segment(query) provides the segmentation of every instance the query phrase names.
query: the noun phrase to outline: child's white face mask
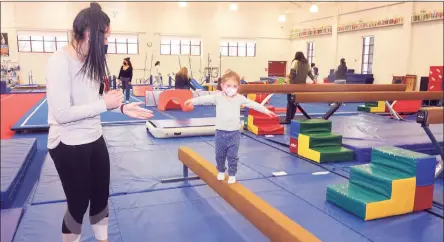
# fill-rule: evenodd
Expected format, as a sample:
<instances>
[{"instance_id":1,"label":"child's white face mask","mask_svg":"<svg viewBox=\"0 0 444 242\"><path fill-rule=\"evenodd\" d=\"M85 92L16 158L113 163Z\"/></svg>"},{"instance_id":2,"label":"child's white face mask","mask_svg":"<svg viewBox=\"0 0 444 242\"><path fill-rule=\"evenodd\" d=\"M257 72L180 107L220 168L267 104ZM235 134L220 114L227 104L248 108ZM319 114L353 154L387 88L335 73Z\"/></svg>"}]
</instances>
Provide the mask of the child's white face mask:
<instances>
[{"instance_id":1,"label":"child's white face mask","mask_svg":"<svg viewBox=\"0 0 444 242\"><path fill-rule=\"evenodd\" d=\"M224 89L225 93L229 96L234 96L238 93L237 92L238 89L234 87L228 87Z\"/></svg>"}]
</instances>

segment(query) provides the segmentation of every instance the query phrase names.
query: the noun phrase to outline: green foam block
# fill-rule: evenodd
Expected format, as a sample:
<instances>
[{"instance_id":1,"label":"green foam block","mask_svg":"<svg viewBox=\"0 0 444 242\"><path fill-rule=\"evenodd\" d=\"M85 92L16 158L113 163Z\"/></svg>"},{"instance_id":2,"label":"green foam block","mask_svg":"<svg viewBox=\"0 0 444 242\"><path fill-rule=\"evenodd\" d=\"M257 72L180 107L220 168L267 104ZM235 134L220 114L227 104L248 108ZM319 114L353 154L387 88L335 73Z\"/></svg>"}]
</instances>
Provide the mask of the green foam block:
<instances>
[{"instance_id":1,"label":"green foam block","mask_svg":"<svg viewBox=\"0 0 444 242\"><path fill-rule=\"evenodd\" d=\"M371 107L369 107L362 105L358 105L357 111L358 110L359 111L366 112L370 112L371 111Z\"/></svg>"},{"instance_id":2,"label":"green foam block","mask_svg":"<svg viewBox=\"0 0 444 242\"><path fill-rule=\"evenodd\" d=\"M342 136L338 134L330 133L321 133L309 134L310 140L309 148L327 147L334 146L341 146L342 144Z\"/></svg>"},{"instance_id":3,"label":"green foam block","mask_svg":"<svg viewBox=\"0 0 444 242\"><path fill-rule=\"evenodd\" d=\"M354 156L354 152L352 150L339 146L331 146L329 147L321 147L311 149L320 152L320 162L334 162L345 161L349 161L353 160Z\"/></svg>"},{"instance_id":4,"label":"green foam block","mask_svg":"<svg viewBox=\"0 0 444 242\"><path fill-rule=\"evenodd\" d=\"M378 107L378 102L365 102L365 106L368 107Z\"/></svg>"},{"instance_id":5,"label":"green foam block","mask_svg":"<svg viewBox=\"0 0 444 242\"><path fill-rule=\"evenodd\" d=\"M332 185L327 185L327 201L328 201L345 210L365 220L366 214L366 208L367 204L380 201L387 200L387 198L379 194L361 187L354 184L336 184Z\"/></svg>"},{"instance_id":6,"label":"green foam block","mask_svg":"<svg viewBox=\"0 0 444 242\"><path fill-rule=\"evenodd\" d=\"M428 155L399 148L390 146L386 146L384 147L372 148L371 161L374 164L378 164L395 169L395 170L399 170L411 176L416 176L416 170L417 160L420 159L429 157Z\"/></svg>"},{"instance_id":7,"label":"green foam block","mask_svg":"<svg viewBox=\"0 0 444 242\"><path fill-rule=\"evenodd\" d=\"M351 167L350 174L350 182L383 195L390 198L392 193L392 181L400 179L410 178L411 176L401 171L386 167L376 164L365 164Z\"/></svg>"},{"instance_id":8,"label":"green foam block","mask_svg":"<svg viewBox=\"0 0 444 242\"><path fill-rule=\"evenodd\" d=\"M327 133L331 132L332 126L332 122L329 120L320 119L316 118L318 119L309 119L300 121L300 133L304 134L323 133Z\"/></svg>"}]
</instances>

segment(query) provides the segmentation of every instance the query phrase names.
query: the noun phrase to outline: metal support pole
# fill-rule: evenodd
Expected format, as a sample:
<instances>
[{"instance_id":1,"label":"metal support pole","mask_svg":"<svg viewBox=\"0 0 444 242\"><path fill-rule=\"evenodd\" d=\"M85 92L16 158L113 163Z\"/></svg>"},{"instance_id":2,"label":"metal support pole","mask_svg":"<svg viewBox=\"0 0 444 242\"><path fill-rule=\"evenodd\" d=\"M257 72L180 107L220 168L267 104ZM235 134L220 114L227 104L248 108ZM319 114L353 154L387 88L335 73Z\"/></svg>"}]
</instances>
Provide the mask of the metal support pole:
<instances>
[{"instance_id":1,"label":"metal support pole","mask_svg":"<svg viewBox=\"0 0 444 242\"><path fill-rule=\"evenodd\" d=\"M182 182L192 180L196 180L201 179L197 176L189 176L189 170L187 166L185 165L183 165L183 177L174 178L164 179L161 180L161 183L167 183L178 182Z\"/></svg>"},{"instance_id":2,"label":"metal support pole","mask_svg":"<svg viewBox=\"0 0 444 242\"><path fill-rule=\"evenodd\" d=\"M430 139L437 150L441 158L436 167L435 174L435 178L436 178L440 175L443 170L443 167L444 153L443 149L438 142L429 128L429 126L427 125L422 125L423 128L429 138Z\"/></svg>"},{"instance_id":3,"label":"metal support pole","mask_svg":"<svg viewBox=\"0 0 444 242\"><path fill-rule=\"evenodd\" d=\"M330 116L331 117L343 104L342 102L335 102L334 104L333 102L333 106L332 104L329 110L328 110L326 114L324 114L323 119L328 120Z\"/></svg>"},{"instance_id":4,"label":"metal support pole","mask_svg":"<svg viewBox=\"0 0 444 242\"><path fill-rule=\"evenodd\" d=\"M393 109L392 105L390 105L388 101L385 101L385 104L389 110L392 115L394 119L401 120L403 121L404 119Z\"/></svg>"},{"instance_id":5,"label":"metal support pole","mask_svg":"<svg viewBox=\"0 0 444 242\"><path fill-rule=\"evenodd\" d=\"M299 104L300 103L295 103L297 109L299 109L304 116L308 119L312 119L311 118Z\"/></svg>"}]
</instances>

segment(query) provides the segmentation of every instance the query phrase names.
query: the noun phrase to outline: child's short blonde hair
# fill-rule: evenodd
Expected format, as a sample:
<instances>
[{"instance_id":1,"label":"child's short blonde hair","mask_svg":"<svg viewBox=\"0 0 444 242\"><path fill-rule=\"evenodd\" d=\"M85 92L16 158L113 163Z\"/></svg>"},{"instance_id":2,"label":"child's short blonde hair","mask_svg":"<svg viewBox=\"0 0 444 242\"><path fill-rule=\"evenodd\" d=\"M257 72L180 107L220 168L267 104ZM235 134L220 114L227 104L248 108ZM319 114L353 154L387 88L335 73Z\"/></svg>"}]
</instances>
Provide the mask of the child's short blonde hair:
<instances>
[{"instance_id":1,"label":"child's short blonde hair","mask_svg":"<svg viewBox=\"0 0 444 242\"><path fill-rule=\"evenodd\" d=\"M237 82L239 86L240 84L240 76L235 72L229 69L228 69L221 78L220 83L221 81L221 85L222 84L228 81L229 80L233 80Z\"/></svg>"}]
</instances>

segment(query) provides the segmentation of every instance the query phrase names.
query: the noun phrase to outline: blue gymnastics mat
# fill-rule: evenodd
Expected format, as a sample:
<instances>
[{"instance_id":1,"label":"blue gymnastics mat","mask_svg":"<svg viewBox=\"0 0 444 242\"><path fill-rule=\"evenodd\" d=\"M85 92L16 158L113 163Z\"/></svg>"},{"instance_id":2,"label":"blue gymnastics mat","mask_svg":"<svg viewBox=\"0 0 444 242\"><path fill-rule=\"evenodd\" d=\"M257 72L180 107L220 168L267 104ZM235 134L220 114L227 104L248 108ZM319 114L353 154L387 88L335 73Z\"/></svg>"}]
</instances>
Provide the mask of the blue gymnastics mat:
<instances>
[{"instance_id":1,"label":"blue gymnastics mat","mask_svg":"<svg viewBox=\"0 0 444 242\"><path fill-rule=\"evenodd\" d=\"M11 242L17 229L19 223L23 212L23 208L14 208L12 209L2 209L1 212L1 217L0 215L1 222L0 227L1 225L0 241L5 242Z\"/></svg>"},{"instance_id":2,"label":"blue gymnastics mat","mask_svg":"<svg viewBox=\"0 0 444 242\"><path fill-rule=\"evenodd\" d=\"M58 242L62 241L62 225L63 217L66 211L67 203L54 203L52 204L34 205L27 208L23 216L15 236L14 242L26 242L30 241L37 242ZM109 205L109 217L108 238L110 242L123 242L119 227L112 202L110 200ZM87 211L83 221L81 242L96 242L92 229L89 222L89 211Z\"/></svg>"},{"instance_id":3,"label":"blue gymnastics mat","mask_svg":"<svg viewBox=\"0 0 444 242\"><path fill-rule=\"evenodd\" d=\"M112 197L122 236L125 241L173 241L177 242L186 241L200 242L219 241L234 241L238 242L247 241L270 241L240 214L207 186L192 187L134 194ZM355 242L368 241L366 238L332 218L326 215L321 211L265 179L241 181L246 187L315 235L323 241L351 241Z\"/></svg>"},{"instance_id":4,"label":"blue gymnastics mat","mask_svg":"<svg viewBox=\"0 0 444 242\"><path fill-rule=\"evenodd\" d=\"M399 121L378 115L361 113L357 115L349 115L345 116L335 115L330 118L333 125L333 132L343 135L343 145L355 151L355 159L360 162L368 162L370 158L371 147L375 147L391 145L427 154L436 154L435 149L430 140L420 125L414 121ZM285 135L269 137L264 138L283 145L289 147L289 130L287 127ZM432 132L442 145L444 132L441 125L430 125Z\"/></svg>"},{"instance_id":5,"label":"blue gymnastics mat","mask_svg":"<svg viewBox=\"0 0 444 242\"><path fill-rule=\"evenodd\" d=\"M2 208L7 206L13 201L22 180L32 158L36 151L36 139L32 138L27 139L23 138L24 139L10 139L1 141L1 161L0 165L1 181L1 202Z\"/></svg>"},{"instance_id":6,"label":"blue gymnastics mat","mask_svg":"<svg viewBox=\"0 0 444 242\"><path fill-rule=\"evenodd\" d=\"M435 216L426 212L420 212L370 221L365 221L357 217L326 201L326 186L330 184L335 184L348 183L347 179L341 177L331 173L317 176L307 174L270 178L270 180L299 198L309 203L332 218L343 224L372 241L377 242L416 242L420 241L435 242L442 242L444 238L442 233L443 223L443 219ZM354 241L352 240L337 240L340 241ZM323 224L323 228L328 227Z\"/></svg>"}]
</instances>

